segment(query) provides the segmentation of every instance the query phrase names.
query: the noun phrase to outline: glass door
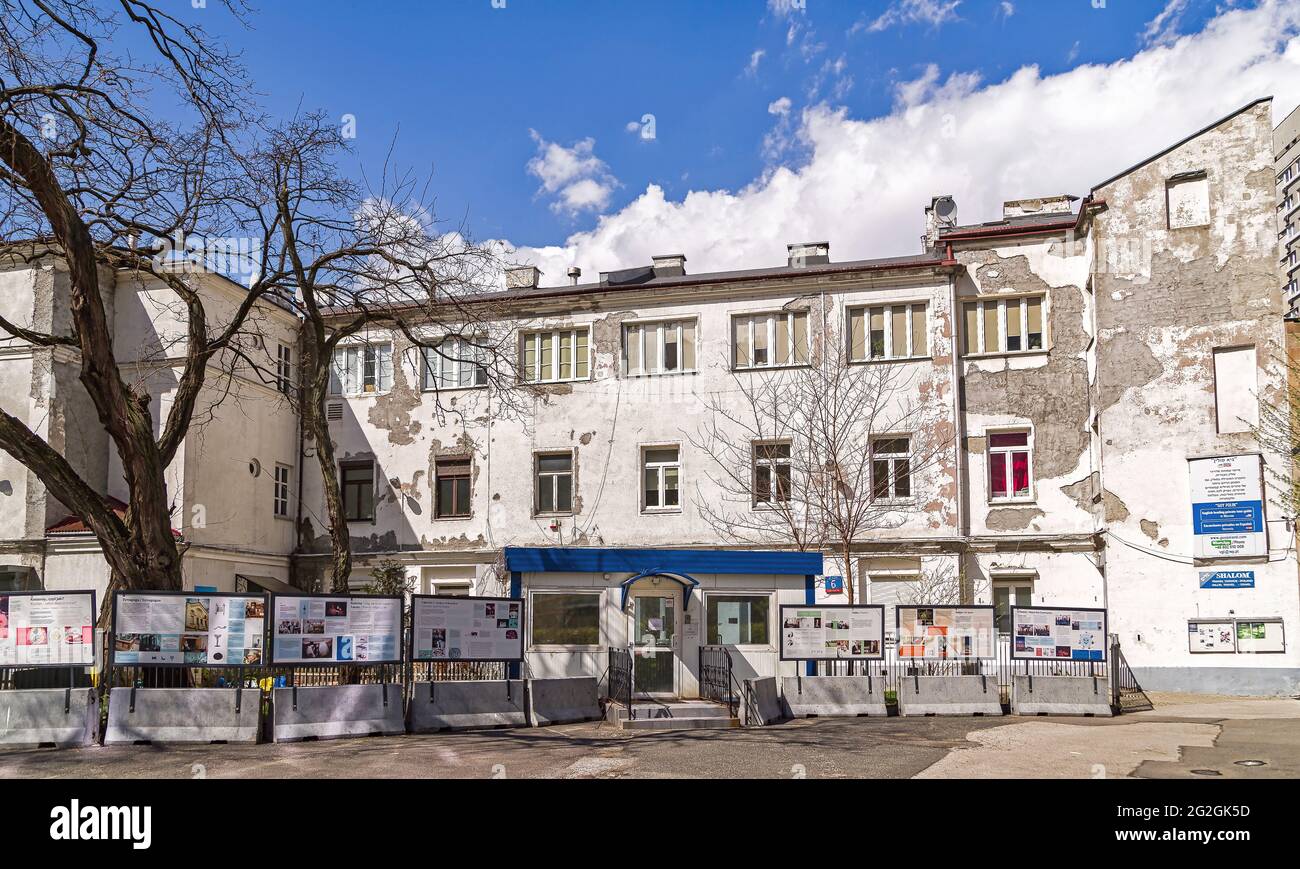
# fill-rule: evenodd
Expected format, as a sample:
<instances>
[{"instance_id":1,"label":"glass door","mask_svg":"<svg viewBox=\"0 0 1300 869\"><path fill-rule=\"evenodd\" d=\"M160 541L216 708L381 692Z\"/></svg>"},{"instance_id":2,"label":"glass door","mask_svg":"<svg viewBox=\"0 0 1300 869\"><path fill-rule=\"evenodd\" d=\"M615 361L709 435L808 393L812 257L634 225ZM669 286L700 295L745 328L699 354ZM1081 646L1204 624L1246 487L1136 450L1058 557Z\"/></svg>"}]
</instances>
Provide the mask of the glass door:
<instances>
[{"instance_id":1,"label":"glass door","mask_svg":"<svg viewBox=\"0 0 1300 869\"><path fill-rule=\"evenodd\" d=\"M631 616L631 640L634 662L634 686L637 694L648 696L676 696L677 616L676 594L649 590L640 592L633 590L633 610Z\"/></svg>"}]
</instances>

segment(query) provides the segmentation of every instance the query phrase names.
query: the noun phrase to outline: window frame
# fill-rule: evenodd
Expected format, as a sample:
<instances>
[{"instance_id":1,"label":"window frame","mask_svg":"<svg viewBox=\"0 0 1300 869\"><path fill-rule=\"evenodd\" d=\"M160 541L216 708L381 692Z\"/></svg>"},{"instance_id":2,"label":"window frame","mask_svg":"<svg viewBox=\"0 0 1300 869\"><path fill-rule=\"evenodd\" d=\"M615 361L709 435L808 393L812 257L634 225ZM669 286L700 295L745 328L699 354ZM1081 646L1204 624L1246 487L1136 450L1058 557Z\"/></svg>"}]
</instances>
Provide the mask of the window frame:
<instances>
[{"instance_id":1,"label":"window frame","mask_svg":"<svg viewBox=\"0 0 1300 869\"><path fill-rule=\"evenodd\" d=\"M291 519L289 511L292 483L292 466L277 462L274 466L273 473L273 517L280 519Z\"/></svg>"},{"instance_id":2,"label":"window frame","mask_svg":"<svg viewBox=\"0 0 1300 869\"><path fill-rule=\"evenodd\" d=\"M339 484L344 506L344 518L346 522L351 523L369 522L374 524L377 514L377 499L375 495L376 463L372 460L356 460L339 462ZM361 485L357 483L349 483L347 476L347 470L359 470L363 468L368 468L370 472L369 495L369 516L353 516L348 507L348 500L347 493L349 485Z\"/></svg>"},{"instance_id":3,"label":"window frame","mask_svg":"<svg viewBox=\"0 0 1300 869\"><path fill-rule=\"evenodd\" d=\"M655 377L699 373L699 317L686 316L660 319L628 321L622 324L621 371L625 377ZM665 370L664 363L666 340L670 327L676 334L678 365L674 370ZM641 370L633 372L630 366L630 333L636 329L638 337L638 350ZM655 331L654 343L655 347L656 367L653 371L647 370L647 351L650 340L648 330L654 327ZM685 366L685 350L688 332L688 327L693 348L692 353L694 364L689 368Z\"/></svg>"},{"instance_id":4,"label":"window frame","mask_svg":"<svg viewBox=\"0 0 1300 869\"><path fill-rule=\"evenodd\" d=\"M913 439L910 433L890 433L871 436L869 443L870 457L870 489L872 502L883 504L907 504L915 501L915 490L913 484L914 475L912 443ZM882 497L877 495L876 474L875 465L877 461L888 461L889 467L888 495ZM905 440L907 444L907 451L903 453L876 453L876 442ZM908 493L901 496L897 494L898 461L906 461L907 467Z\"/></svg>"},{"instance_id":5,"label":"window frame","mask_svg":"<svg viewBox=\"0 0 1300 869\"><path fill-rule=\"evenodd\" d=\"M389 340L351 342L336 346L331 357L331 366L329 382L327 387L328 395L343 397L365 397L386 394L391 391L393 375L393 342ZM340 353L346 357L349 352L356 352L357 368L353 373L358 387L357 391L347 391L345 382L337 376L339 370L338 361ZM374 389L369 391L365 390L366 382L366 354L374 350L373 373ZM383 350L387 351L387 381L386 388L383 381L385 369Z\"/></svg>"},{"instance_id":6,"label":"window frame","mask_svg":"<svg viewBox=\"0 0 1300 869\"><path fill-rule=\"evenodd\" d=\"M638 486L641 512L647 514L682 513L683 469L681 443L664 443L662 444L645 444L640 446L640 474ZM646 472L653 467L657 472L657 490L660 503L657 507L646 504ZM664 504L664 496L667 491L665 470L675 468L677 472L677 504L669 506ZM647 457L650 451L673 449L678 454L675 462L658 462L650 463Z\"/></svg>"},{"instance_id":7,"label":"window frame","mask_svg":"<svg viewBox=\"0 0 1300 869\"><path fill-rule=\"evenodd\" d=\"M805 367L809 366L811 317L809 309L779 309L767 311L737 312L730 315L728 342L730 346L730 371L761 371ZM770 362L759 365L753 362L756 328L756 320L766 318L767 346ZM788 363L778 363L774 360L778 330L777 319L783 316L787 319L788 351ZM738 319L748 321L747 341L749 364L743 365L739 364L736 336ZM796 336L796 323L801 314L805 323L804 332L805 344L802 348L802 360Z\"/></svg>"},{"instance_id":8,"label":"window frame","mask_svg":"<svg viewBox=\"0 0 1300 869\"><path fill-rule=\"evenodd\" d=\"M758 651L775 651L776 647L774 639L779 633L774 627L774 616L779 614L779 606L772 591L741 589L726 589L719 588L703 592L703 645L722 645L739 650ZM712 623L709 616L709 604L712 599L736 597L761 598L767 602L767 620L766 630L768 639L766 643L747 643L725 644L713 641L710 634ZM751 620L751 636L753 622Z\"/></svg>"},{"instance_id":9,"label":"window frame","mask_svg":"<svg viewBox=\"0 0 1300 869\"><path fill-rule=\"evenodd\" d=\"M434 459L433 514L435 520L446 520L459 521L473 517L473 495L472 491L473 463L472 456L465 456L439 456ZM448 480L465 480L465 513L442 513L441 483L445 476ZM442 465L464 464L466 472L444 475L442 471ZM453 504L458 504L457 494L459 487L453 484Z\"/></svg>"},{"instance_id":10,"label":"window frame","mask_svg":"<svg viewBox=\"0 0 1300 869\"><path fill-rule=\"evenodd\" d=\"M845 358L852 364L917 361L933 358L930 346L930 301L923 299L885 301L877 303L856 303L845 306L846 337ZM901 355L892 353L894 342L892 324L893 311L898 308L903 309L905 320L906 353ZM875 355L872 351L870 319L872 309L882 309L884 318L884 338L881 355ZM863 319L863 356L854 355L853 317L860 313ZM916 353L914 347L916 311L919 307L923 322L921 326L926 345L923 353Z\"/></svg>"},{"instance_id":11,"label":"window frame","mask_svg":"<svg viewBox=\"0 0 1300 869\"><path fill-rule=\"evenodd\" d=\"M1034 588L1036 576L1033 572L1016 575L999 575L992 578L990 589L990 599L994 607L995 629L1001 635L1012 635L1014 627L1011 623L1012 607L1033 607ZM997 594L1000 588L1009 589L1006 613L1004 617L1008 625L1008 630L1003 630L999 623ZM1019 602L1017 591L1023 588L1028 588L1028 601L1023 604Z\"/></svg>"},{"instance_id":12,"label":"window frame","mask_svg":"<svg viewBox=\"0 0 1300 869\"><path fill-rule=\"evenodd\" d=\"M791 503L793 493L788 490L793 487L793 441L789 439L762 439L751 441L751 509L780 509L774 505ZM769 498L759 499L758 473L760 467L779 468L783 463L789 470L787 477L789 487L784 498L771 498L772 489L769 482ZM782 462L779 456L775 458L769 457L759 458L758 447L784 446L789 448L789 453ZM770 475L770 479L779 479L779 473Z\"/></svg>"},{"instance_id":13,"label":"window frame","mask_svg":"<svg viewBox=\"0 0 1300 869\"><path fill-rule=\"evenodd\" d=\"M576 478L574 470L576 465L574 450L544 450L533 452L533 516L574 516L573 501L576 493L574 485ZM567 456L570 462L567 474L569 478L569 508L565 510L543 510L541 506L541 485L543 474L550 479L553 507L558 501L558 478L567 475L563 472L543 472L540 468L541 458Z\"/></svg>"},{"instance_id":14,"label":"window frame","mask_svg":"<svg viewBox=\"0 0 1300 869\"><path fill-rule=\"evenodd\" d=\"M276 374L276 387L279 392L287 396L291 396L294 389L293 365L292 360L293 350L292 346L277 342Z\"/></svg>"},{"instance_id":15,"label":"window frame","mask_svg":"<svg viewBox=\"0 0 1300 869\"><path fill-rule=\"evenodd\" d=\"M489 382L489 362L474 357L487 352L486 348L474 343L474 338L456 335L447 335L438 340L437 347L422 346L420 355L421 361L421 392L443 392L485 388ZM454 343L463 348L469 348L468 355L459 350L455 355L445 355L440 349L445 344ZM473 382L466 384L461 383L462 367L476 372L472 378ZM448 379L455 385L442 385L439 381ZM450 371L445 370L449 365Z\"/></svg>"},{"instance_id":16,"label":"window frame","mask_svg":"<svg viewBox=\"0 0 1300 869\"><path fill-rule=\"evenodd\" d=\"M532 329L521 331L519 338L519 357L522 382L530 384L542 384L591 381L594 365L594 353L591 338L591 325L584 324L544 329ZM534 379L527 361L527 342L530 337L536 337L538 341L535 351L536 368L540 375L541 365L541 336L549 336L551 340L551 352L550 367L553 377L538 377ZM560 355L561 342L566 335L571 336L574 350L572 362L573 375L569 377L560 377L561 362ZM586 350L584 359L580 359L577 347L579 334L584 335ZM577 375L580 362L585 363L586 375Z\"/></svg>"},{"instance_id":17,"label":"window frame","mask_svg":"<svg viewBox=\"0 0 1300 869\"><path fill-rule=\"evenodd\" d=\"M985 440L985 458L986 470L985 479L987 503L991 506L1034 503L1036 483L1034 464L1034 430L1032 426L1007 426L987 429L984 432ZM1028 491L1025 496L1014 495L1014 470L1010 458L1011 454L1022 451L1027 452L1027 473ZM996 496L993 491L992 472L994 455L1003 456L1008 487L1006 496ZM1027 435L1025 446L1005 447L993 447L992 436L1002 434L1023 434Z\"/></svg>"},{"instance_id":18,"label":"window frame","mask_svg":"<svg viewBox=\"0 0 1300 869\"><path fill-rule=\"evenodd\" d=\"M971 358L1028 355L1050 352L1049 311L1049 293L1032 293L1003 296L985 296L961 299L962 358ZM1007 310L1010 302L1016 302L1021 331L1018 337L1027 346L1029 342L1029 301L1039 300L1040 320L1040 346L1011 350L1007 349L1009 339ZM984 350L987 327L986 306L990 304L996 306L996 320L998 331L998 350ZM976 335L970 336L967 326L967 309L969 305L976 305ZM977 350L971 351L968 346L973 341Z\"/></svg>"},{"instance_id":19,"label":"window frame","mask_svg":"<svg viewBox=\"0 0 1300 869\"><path fill-rule=\"evenodd\" d=\"M587 651L602 648L602 639L605 635L605 595L603 590L586 588L563 589L559 588L533 589L528 590L527 619L527 650L546 651ZM538 597L546 595L583 596L596 598L596 642L592 644L539 643L535 639L535 621L538 610L535 602Z\"/></svg>"}]
</instances>

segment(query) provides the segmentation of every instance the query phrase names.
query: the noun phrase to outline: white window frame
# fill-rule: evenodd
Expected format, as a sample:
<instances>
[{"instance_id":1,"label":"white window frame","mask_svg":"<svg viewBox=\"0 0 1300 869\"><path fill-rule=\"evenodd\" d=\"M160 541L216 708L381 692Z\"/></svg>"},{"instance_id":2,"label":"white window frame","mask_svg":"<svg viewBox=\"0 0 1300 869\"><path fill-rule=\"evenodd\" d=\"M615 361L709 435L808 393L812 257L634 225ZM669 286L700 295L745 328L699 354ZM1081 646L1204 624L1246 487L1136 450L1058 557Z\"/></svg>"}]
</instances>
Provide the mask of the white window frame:
<instances>
[{"instance_id":1,"label":"white window frame","mask_svg":"<svg viewBox=\"0 0 1300 869\"><path fill-rule=\"evenodd\" d=\"M524 382L529 383L550 383L587 381L591 379L593 354L590 326L585 325L562 328L527 330L520 334L519 359ZM572 364L573 374L568 377L561 377L560 345L564 336L570 337L573 343L574 351ZM541 376L541 339L543 335L549 335L552 342L552 350L550 364L550 376ZM526 346L529 337L537 337L535 366L538 375L535 379L526 361ZM578 376L579 356L577 350L578 338L580 334L585 336L586 349L585 358L587 374Z\"/></svg>"},{"instance_id":2,"label":"white window frame","mask_svg":"<svg viewBox=\"0 0 1300 869\"><path fill-rule=\"evenodd\" d=\"M778 477L774 470L783 464L790 468L790 486L794 486L793 451L793 441L786 439L774 439L772 440L754 440L750 441L751 473L751 503L752 509L764 510L781 509L773 505L789 503L794 497L791 491L784 500L773 497L777 490L776 482ZM773 472L770 476L769 497L765 500L759 500L757 482L758 470L760 466L772 468ZM789 446L791 455L782 459L760 458L758 449L767 446Z\"/></svg>"},{"instance_id":3,"label":"white window frame","mask_svg":"<svg viewBox=\"0 0 1300 869\"><path fill-rule=\"evenodd\" d=\"M915 470L912 455L913 438L909 433L873 435L869 441L871 478L870 485L871 498L874 503L895 504L903 504L915 501L915 488L914 484ZM877 498L876 493L875 464L877 460L889 462L889 475L888 492L886 496ZM897 470L897 462L901 460L906 460L908 469L909 494L902 496L896 495ZM907 453L877 453L875 447L877 441L900 440L907 440Z\"/></svg>"},{"instance_id":4,"label":"white window frame","mask_svg":"<svg viewBox=\"0 0 1300 869\"><path fill-rule=\"evenodd\" d=\"M287 396L291 395L294 385L292 361L292 346L277 342L276 378L278 391Z\"/></svg>"},{"instance_id":5,"label":"white window frame","mask_svg":"<svg viewBox=\"0 0 1300 869\"><path fill-rule=\"evenodd\" d=\"M650 444L641 446L641 472L638 486L642 512L651 514L666 513L680 513L682 509L683 480L681 446L677 443L667 443L665 444ZM656 472L659 506L651 506L646 503L645 473L653 468ZM677 469L677 504L668 506L664 504L666 489L666 469ZM672 462L650 462L647 458L649 451L673 449L677 454L677 459Z\"/></svg>"},{"instance_id":6,"label":"white window frame","mask_svg":"<svg viewBox=\"0 0 1300 869\"><path fill-rule=\"evenodd\" d=\"M988 357L1006 355L1028 355L1048 352L1049 346L1048 325L1049 321L1048 294L1029 294L1025 296L968 298L961 300L961 310L962 330L966 330L965 309L966 304L976 304L977 315L975 343L976 350L962 353L965 358ZM1034 299L1040 300L1041 327L1041 347L1028 349L1028 302ZM1008 329L1007 308L1013 302L1017 307L1021 325L1020 339L1025 346L1018 350L1007 350ZM997 308L997 320L999 332L997 350L985 351L985 307L994 304Z\"/></svg>"},{"instance_id":7,"label":"white window frame","mask_svg":"<svg viewBox=\"0 0 1300 869\"><path fill-rule=\"evenodd\" d=\"M847 354L851 363L859 363L883 361L905 361L931 358L929 343L931 321L928 300L910 300L875 304L852 305L846 308L846 320L849 324ZM870 321L870 311L875 308L883 308L885 321L883 355L877 356L872 353ZM905 308L906 324L906 345L902 354L896 353L893 344L892 313L895 308ZM863 357L854 356L852 329L852 317L860 313L863 318ZM919 354L913 346L913 320L917 315L918 307L924 320L923 331L927 345Z\"/></svg>"},{"instance_id":8,"label":"white window frame","mask_svg":"<svg viewBox=\"0 0 1300 869\"><path fill-rule=\"evenodd\" d=\"M708 604L711 597L747 597L767 599L768 604L767 629L768 643L740 643L727 646L738 650L755 651L773 651L777 648L775 642L779 634L779 630L774 621L779 618L779 603L771 591L743 589L726 589L720 588L712 591L707 591L703 593L701 644L707 644L709 639L709 615Z\"/></svg>"},{"instance_id":9,"label":"white window frame","mask_svg":"<svg viewBox=\"0 0 1300 869\"><path fill-rule=\"evenodd\" d=\"M537 516L573 516L573 503L576 495L574 470L575 462L573 450L541 450L534 453L533 462L533 513ZM549 510L541 510L541 489L544 477L550 487L553 507L558 501L558 478L567 475L570 480L570 505L568 510L553 509ZM545 457L556 457L566 455L571 459L568 472L552 471L543 472L540 468L540 460Z\"/></svg>"},{"instance_id":10,"label":"white window frame","mask_svg":"<svg viewBox=\"0 0 1300 869\"><path fill-rule=\"evenodd\" d=\"M605 595L602 590L584 587L557 588L529 590L527 612L528 650L547 651L584 651L602 649L606 634L605 624L606 608ZM597 642L593 644L539 644L534 641L534 618L536 610L534 602L537 597L544 595L585 595L597 597Z\"/></svg>"},{"instance_id":11,"label":"white window frame","mask_svg":"<svg viewBox=\"0 0 1300 869\"><path fill-rule=\"evenodd\" d=\"M393 346L391 341L341 343L335 348L331 363L329 394L337 396L365 396L385 394L391 390L393 370L392 357ZM353 387L338 374L343 370L340 366L340 354L345 360L352 354L353 369L350 376L354 381ZM366 355L373 352L373 389L366 390Z\"/></svg>"},{"instance_id":12,"label":"white window frame","mask_svg":"<svg viewBox=\"0 0 1300 869\"><path fill-rule=\"evenodd\" d=\"M661 321L627 322L623 324L622 368L624 375L631 377L654 376L693 373L697 371L698 363L699 326L697 319L688 317ZM668 371L664 363L666 340L670 332L675 334L678 351L677 367ZM692 340L695 345L695 365L689 368L684 366L687 327L693 326ZM637 340L641 371L631 371L628 348L630 340ZM647 362L652 343L654 354L654 370L649 370Z\"/></svg>"},{"instance_id":13,"label":"white window frame","mask_svg":"<svg viewBox=\"0 0 1300 869\"><path fill-rule=\"evenodd\" d=\"M273 514L275 518L290 519L289 511L292 476L292 467L277 462L274 467L273 482Z\"/></svg>"},{"instance_id":14,"label":"white window frame","mask_svg":"<svg viewBox=\"0 0 1300 869\"><path fill-rule=\"evenodd\" d=\"M422 347L422 392L441 392L466 389L475 389L487 386L489 378L486 348L473 343L474 339L460 336L447 336L438 342L438 347ZM462 383L462 376L466 371L470 372L470 383ZM444 351L444 345L451 345Z\"/></svg>"},{"instance_id":15,"label":"white window frame","mask_svg":"<svg viewBox=\"0 0 1300 869\"><path fill-rule=\"evenodd\" d=\"M997 615L996 611L997 599L997 593L1000 588L1010 589L1007 617L1010 620L1012 613L1010 608L1020 606L1034 606L1033 599L1036 576L1033 572L1014 575L993 575L990 590L990 599L995 609L995 629ZM1029 603L1024 605L1017 603L1016 591L1023 588L1027 588L1029 593ZM1014 634L1014 628L1013 624L1010 631L998 633Z\"/></svg>"},{"instance_id":16,"label":"white window frame","mask_svg":"<svg viewBox=\"0 0 1300 869\"><path fill-rule=\"evenodd\" d=\"M994 505L1031 503L1035 502L1034 429L1030 426L1009 426L985 430L985 445L986 467L985 480L987 503ZM1028 451L1028 491L1026 495L1015 495L1013 488L1014 483L1013 468L1010 457L1014 452ZM992 466L996 456L1003 462L1008 483L1008 494L1004 496L995 496L992 487ZM1022 447L992 447L992 436L1000 434L1022 434L1027 434L1026 445Z\"/></svg>"},{"instance_id":17,"label":"white window frame","mask_svg":"<svg viewBox=\"0 0 1300 869\"><path fill-rule=\"evenodd\" d=\"M773 311L732 314L728 341L731 346L731 369L739 371L762 370L806 367L808 363L809 346L803 347L803 360L799 361L798 346L795 327L796 315L803 315L806 323L805 338L810 342L811 317L808 310L779 310ZM746 320L749 352L749 364L740 364L735 344L736 320ZM787 318L787 352L789 363L776 363L777 319L781 317ZM767 349L769 360L763 364L755 364L754 357L755 337L758 331L760 319L766 319L762 326L767 332Z\"/></svg>"}]
</instances>

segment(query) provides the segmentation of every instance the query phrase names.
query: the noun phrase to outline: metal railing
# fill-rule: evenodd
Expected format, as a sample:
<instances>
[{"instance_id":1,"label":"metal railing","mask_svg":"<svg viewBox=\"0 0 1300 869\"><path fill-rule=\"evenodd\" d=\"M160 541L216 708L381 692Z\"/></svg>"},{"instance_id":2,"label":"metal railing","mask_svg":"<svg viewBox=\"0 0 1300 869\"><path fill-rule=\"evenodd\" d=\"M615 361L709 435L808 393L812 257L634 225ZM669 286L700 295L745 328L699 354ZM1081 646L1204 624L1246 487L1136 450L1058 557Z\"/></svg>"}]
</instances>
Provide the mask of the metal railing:
<instances>
[{"instance_id":1,"label":"metal railing","mask_svg":"<svg viewBox=\"0 0 1300 869\"><path fill-rule=\"evenodd\" d=\"M629 720L636 718L633 705L633 692L634 688L633 661L631 650L627 648L608 647L608 696L611 701L624 706Z\"/></svg>"},{"instance_id":2,"label":"metal railing","mask_svg":"<svg viewBox=\"0 0 1300 869\"><path fill-rule=\"evenodd\" d=\"M1131 712L1149 710L1154 708L1151 701L1135 678L1124 656L1117 638L1112 634L1110 648L1112 706L1119 712Z\"/></svg>"},{"instance_id":3,"label":"metal railing","mask_svg":"<svg viewBox=\"0 0 1300 869\"><path fill-rule=\"evenodd\" d=\"M699 651L698 671L699 675L699 691L701 698L727 705L732 718L737 715L739 695L743 692L735 690L738 686L734 674L733 660L729 649L724 646L700 646Z\"/></svg>"}]
</instances>

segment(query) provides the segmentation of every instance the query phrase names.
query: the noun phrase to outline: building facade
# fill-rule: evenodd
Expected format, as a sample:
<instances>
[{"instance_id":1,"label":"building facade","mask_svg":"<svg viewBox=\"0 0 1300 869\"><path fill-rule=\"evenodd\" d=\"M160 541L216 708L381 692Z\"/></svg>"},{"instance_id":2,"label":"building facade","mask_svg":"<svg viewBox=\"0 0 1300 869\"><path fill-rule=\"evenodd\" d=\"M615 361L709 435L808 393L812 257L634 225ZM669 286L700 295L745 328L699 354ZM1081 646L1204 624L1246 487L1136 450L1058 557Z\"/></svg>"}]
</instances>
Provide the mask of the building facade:
<instances>
[{"instance_id":1,"label":"building facade","mask_svg":"<svg viewBox=\"0 0 1300 869\"><path fill-rule=\"evenodd\" d=\"M667 662L660 693L689 697L699 687L695 647L718 644L734 649L746 675L794 675L794 663L777 660L779 605L827 600L884 604L888 634L897 603L990 603L1005 631L1014 606L1105 607L1128 661L1147 689L1290 694L1300 690L1300 653L1286 635L1300 624L1300 589L1291 518L1270 495L1291 478L1287 461L1262 452L1251 432L1262 404L1288 401L1271 104L1261 99L1095 187L1082 199L1062 195L1006 202L1001 220L962 226L950 197L936 197L925 211L924 249L916 255L835 263L826 242L790 245L783 266L693 275L680 254L566 286L542 286L535 268L512 271L477 339L373 328L341 344L327 407L360 587L380 559L397 559L420 593L525 596L527 665L533 675L601 675L608 646L647 645ZM194 531L192 582L225 589L252 575L314 591L328 589L329 542L315 453L273 391L256 399L257 425L243 417L187 443L177 489L187 510L204 503L223 520L221 533ZM837 483L874 505L870 518L848 544L817 551L818 572L801 559L799 533L779 520L799 492L810 436L771 409L825 365L839 384L881 384L870 402L845 408L842 424L860 428L865 476ZM35 568L58 509L7 529ZM510 358L508 377L480 350L488 343ZM109 458L102 458L107 494L113 493ZM754 403L765 391L778 403L762 410Z\"/></svg>"},{"instance_id":2,"label":"building facade","mask_svg":"<svg viewBox=\"0 0 1300 869\"><path fill-rule=\"evenodd\" d=\"M1277 185L1277 202L1278 234L1281 251L1280 265L1283 276L1283 296L1288 316L1300 316L1300 213L1300 107L1296 107L1274 131L1275 170Z\"/></svg>"}]
</instances>

